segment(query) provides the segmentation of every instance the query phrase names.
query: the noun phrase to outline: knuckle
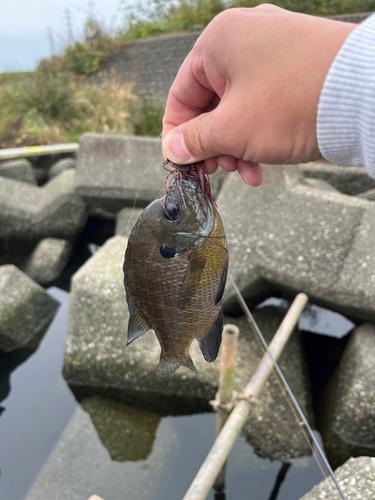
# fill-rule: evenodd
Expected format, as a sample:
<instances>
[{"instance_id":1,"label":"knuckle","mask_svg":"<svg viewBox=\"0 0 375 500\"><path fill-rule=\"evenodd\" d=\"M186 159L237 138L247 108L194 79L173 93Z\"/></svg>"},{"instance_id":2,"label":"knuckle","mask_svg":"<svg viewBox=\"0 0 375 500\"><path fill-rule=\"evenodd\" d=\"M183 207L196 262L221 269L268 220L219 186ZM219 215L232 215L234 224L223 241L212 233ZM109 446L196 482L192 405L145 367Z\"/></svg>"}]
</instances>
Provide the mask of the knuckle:
<instances>
[{"instance_id":1,"label":"knuckle","mask_svg":"<svg viewBox=\"0 0 375 500\"><path fill-rule=\"evenodd\" d=\"M198 157L203 157L207 154L207 150L202 136L201 117L197 117L197 118L192 125L186 132L184 139L187 147L191 154Z\"/></svg>"}]
</instances>

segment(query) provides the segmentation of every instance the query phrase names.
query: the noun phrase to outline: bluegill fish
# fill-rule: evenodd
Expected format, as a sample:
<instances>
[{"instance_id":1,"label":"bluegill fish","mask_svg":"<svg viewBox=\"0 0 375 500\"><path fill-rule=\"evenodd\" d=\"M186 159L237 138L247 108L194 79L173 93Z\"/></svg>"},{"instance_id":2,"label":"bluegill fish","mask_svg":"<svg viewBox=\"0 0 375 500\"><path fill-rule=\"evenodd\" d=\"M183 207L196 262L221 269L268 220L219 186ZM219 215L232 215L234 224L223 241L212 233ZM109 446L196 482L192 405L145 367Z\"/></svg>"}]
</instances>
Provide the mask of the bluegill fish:
<instances>
[{"instance_id":1,"label":"bluegill fish","mask_svg":"<svg viewBox=\"0 0 375 500\"><path fill-rule=\"evenodd\" d=\"M128 337L127 345L150 329L154 330L161 347L160 362L156 373L161 376L168 375L182 365L196 372L189 351L192 340L197 339L204 358L210 362L215 360L220 346L223 324L222 299L226 281L228 265L228 253L223 225L215 204L211 197L209 182L200 165L194 165L173 171L174 181L163 196L153 201L145 210L136 223L129 237L124 264L124 281L129 312Z\"/></svg>"}]
</instances>

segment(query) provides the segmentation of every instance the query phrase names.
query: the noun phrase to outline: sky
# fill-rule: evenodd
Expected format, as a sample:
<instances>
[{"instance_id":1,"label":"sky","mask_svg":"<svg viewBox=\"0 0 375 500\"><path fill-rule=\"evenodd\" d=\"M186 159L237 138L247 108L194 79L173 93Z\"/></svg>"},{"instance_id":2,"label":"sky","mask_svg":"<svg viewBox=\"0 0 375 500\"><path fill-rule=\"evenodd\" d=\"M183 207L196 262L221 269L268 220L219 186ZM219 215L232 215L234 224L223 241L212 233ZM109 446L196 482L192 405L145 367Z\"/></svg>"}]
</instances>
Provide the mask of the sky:
<instances>
[{"instance_id":1,"label":"sky","mask_svg":"<svg viewBox=\"0 0 375 500\"><path fill-rule=\"evenodd\" d=\"M120 26L123 19L123 3L127 5L134 4L134 0L128 0L124 2L120 0L98 0L92 1L79 0L1 0L0 5L0 73L11 71L27 71L34 70L39 60L51 56L51 44L48 37L48 30L52 31L56 53L68 42L68 30L65 11L69 10L74 38L82 36L84 22L91 9L98 18L104 20L107 26Z\"/></svg>"}]
</instances>

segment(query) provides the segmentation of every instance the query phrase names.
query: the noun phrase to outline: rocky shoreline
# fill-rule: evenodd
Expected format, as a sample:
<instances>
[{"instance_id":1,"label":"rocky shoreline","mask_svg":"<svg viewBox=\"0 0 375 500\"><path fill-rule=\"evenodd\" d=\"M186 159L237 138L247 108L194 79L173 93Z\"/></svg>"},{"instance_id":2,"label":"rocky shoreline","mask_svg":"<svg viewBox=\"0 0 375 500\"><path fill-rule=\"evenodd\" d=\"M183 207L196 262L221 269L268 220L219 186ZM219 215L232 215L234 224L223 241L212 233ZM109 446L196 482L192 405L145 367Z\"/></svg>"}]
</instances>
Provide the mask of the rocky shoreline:
<instances>
[{"instance_id":1,"label":"rocky shoreline","mask_svg":"<svg viewBox=\"0 0 375 500\"><path fill-rule=\"evenodd\" d=\"M56 282L74 253L75 246L93 216L116 227L115 233L72 277L69 321L65 349L64 376L78 400L108 397L152 415L179 415L208 410L217 389L218 361L207 364L194 344L192 354L199 376L181 368L167 379L156 379L155 374L160 348L151 331L125 349L128 316L123 287L122 262L129 232L145 205L164 191L165 173L159 139L94 134L82 137L77 159L71 157L31 162L25 159L0 162L0 316L0 349L5 352L20 348L41 331L56 312L58 305L42 288ZM300 166L265 166L265 182L260 188L250 189L237 174L212 176L212 187L226 230L230 255L230 271L249 304L254 307L268 297L281 294L288 299L303 290L312 302L342 314L356 323L342 354L335 362L335 370L325 384L320 404L312 403L310 372L301 333L297 329L280 361L281 367L299 402L312 425L316 422L329 458L336 467L352 456L375 456L375 374L373 361L375 353L375 220L374 183L361 168L344 168L321 163ZM274 381L270 379L244 429L245 436L258 455L273 460L286 460L309 455L310 451L294 423ZM236 323L241 331L235 388L240 391L256 368L259 354L246 322L240 317L232 289L227 285L224 304L227 322ZM281 308L267 307L254 312L267 340L271 339L285 312ZM373 459L364 457L356 461L366 467L373 467ZM312 361L318 370L320 359L316 355ZM303 498L323 498L319 492Z\"/></svg>"}]
</instances>

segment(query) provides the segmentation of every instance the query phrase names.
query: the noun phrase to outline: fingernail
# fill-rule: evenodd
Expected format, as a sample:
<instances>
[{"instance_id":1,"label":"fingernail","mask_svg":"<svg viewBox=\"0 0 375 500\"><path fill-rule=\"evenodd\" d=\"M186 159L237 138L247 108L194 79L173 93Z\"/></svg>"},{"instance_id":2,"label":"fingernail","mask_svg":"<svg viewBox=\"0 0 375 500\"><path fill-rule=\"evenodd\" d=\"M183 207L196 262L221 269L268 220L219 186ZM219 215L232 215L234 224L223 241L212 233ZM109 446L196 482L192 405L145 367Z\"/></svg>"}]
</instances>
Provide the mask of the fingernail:
<instances>
[{"instance_id":1,"label":"fingernail","mask_svg":"<svg viewBox=\"0 0 375 500\"><path fill-rule=\"evenodd\" d=\"M168 158L175 163L180 164L185 162L191 159L191 155L188 150L185 143L183 135L178 132L168 134L163 143L163 148Z\"/></svg>"},{"instance_id":2,"label":"fingernail","mask_svg":"<svg viewBox=\"0 0 375 500\"><path fill-rule=\"evenodd\" d=\"M244 174L241 172L240 174L242 179L247 185L251 185L247 180Z\"/></svg>"}]
</instances>

